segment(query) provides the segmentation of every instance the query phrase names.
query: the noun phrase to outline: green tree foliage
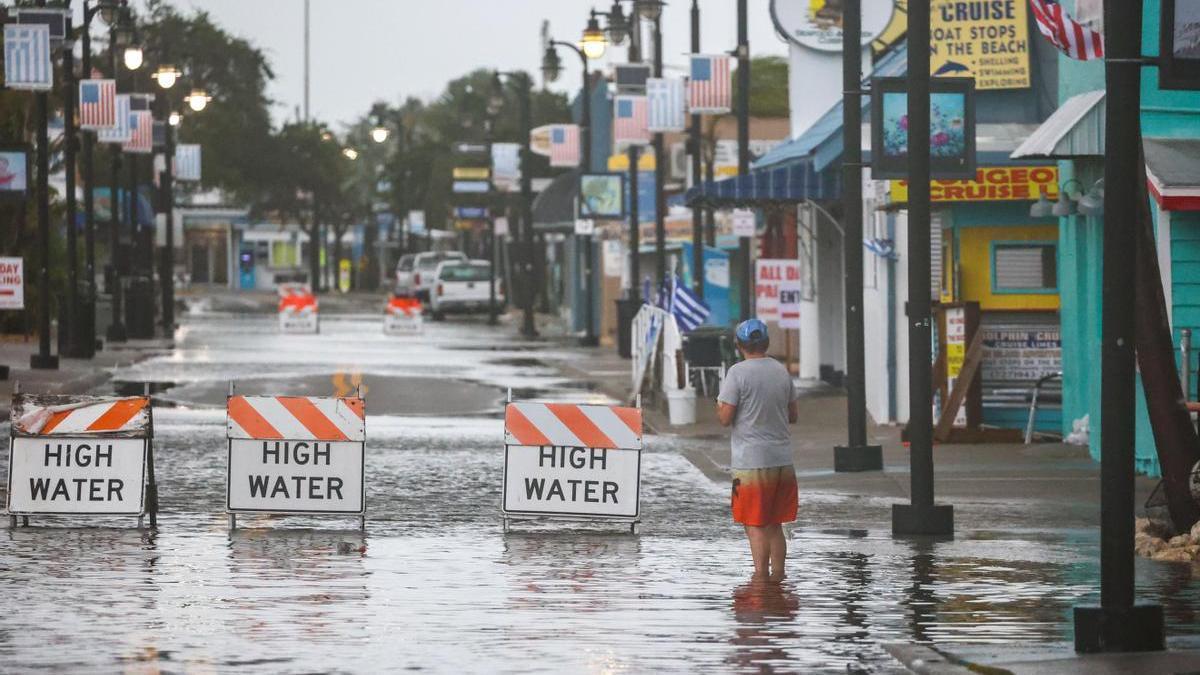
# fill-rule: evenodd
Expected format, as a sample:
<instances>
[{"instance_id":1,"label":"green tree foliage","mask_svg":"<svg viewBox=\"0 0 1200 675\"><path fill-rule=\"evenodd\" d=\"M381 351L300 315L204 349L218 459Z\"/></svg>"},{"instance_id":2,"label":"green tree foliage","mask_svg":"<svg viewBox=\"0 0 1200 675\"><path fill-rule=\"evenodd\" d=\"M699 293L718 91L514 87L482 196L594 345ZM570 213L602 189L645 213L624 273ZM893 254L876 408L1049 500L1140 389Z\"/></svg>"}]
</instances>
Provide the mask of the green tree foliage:
<instances>
[{"instance_id":1,"label":"green tree foliage","mask_svg":"<svg viewBox=\"0 0 1200 675\"><path fill-rule=\"evenodd\" d=\"M751 58L750 106L751 116L756 117L789 117L788 82L789 65L786 58L779 56L764 56ZM735 75L733 92L736 100L738 88Z\"/></svg>"}]
</instances>

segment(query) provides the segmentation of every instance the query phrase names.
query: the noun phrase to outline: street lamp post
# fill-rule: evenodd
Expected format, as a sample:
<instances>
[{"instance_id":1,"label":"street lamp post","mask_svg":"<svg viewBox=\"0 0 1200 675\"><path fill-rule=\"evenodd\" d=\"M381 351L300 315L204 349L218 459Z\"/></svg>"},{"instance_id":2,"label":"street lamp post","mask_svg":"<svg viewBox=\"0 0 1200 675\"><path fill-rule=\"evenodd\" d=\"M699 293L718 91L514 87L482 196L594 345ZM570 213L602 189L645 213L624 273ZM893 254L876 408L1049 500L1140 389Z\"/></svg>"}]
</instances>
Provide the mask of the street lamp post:
<instances>
[{"instance_id":1,"label":"street lamp post","mask_svg":"<svg viewBox=\"0 0 1200 675\"><path fill-rule=\"evenodd\" d=\"M179 115L173 112L170 98L167 94L175 85L180 73L171 66L165 64L157 70L155 80L162 91L160 109L164 126L164 167L160 181L160 205L165 215L165 245L160 256L160 285L162 312L162 324L165 337L173 336L175 326L174 307L174 175L173 159L175 154L175 127L180 121ZM207 102L207 96L200 90L195 90L188 98L190 103L194 99L202 111Z\"/></svg>"},{"instance_id":2,"label":"street lamp post","mask_svg":"<svg viewBox=\"0 0 1200 675\"><path fill-rule=\"evenodd\" d=\"M48 92L40 91L35 94L37 129L37 180L36 185L37 213L39 230L38 245L40 259L39 274L39 343L38 352L30 357L31 368L53 370L59 367L59 358L51 353L50 322L50 299L51 293L49 269L50 245L49 198L48 175L49 168L48 105ZM38 7L45 7L45 0L39 0Z\"/></svg>"},{"instance_id":3,"label":"street lamp post","mask_svg":"<svg viewBox=\"0 0 1200 675\"><path fill-rule=\"evenodd\" d=\"M521 136L520 175L521 211L521 229L520 233L522 245L521 265L523 278L521 300L523 306L522 335L527 338L534 338L538 336L534 312L535 290L534 267L534 245L532 203L533 202L530 136L532 125L532 80L525 72L495 73L495 78L506 77L517 84L519 116L518 132Z\"/></svg>"},{"instance_id":4,"label":"street lamp post","mask_svg":"<svg viewBox=\"0 0 1200 675\"><path fill-rule=\"evenodd\" d=\"M692 208L693 246L693 289L697 296L704 299L704 251L702 209L697 205ZM692 181L694 185L701 181L701 157L700 152L702 115L692 113L690 120L688 145L691 155ZM700 54L700 13L698 0L693 0L690 15L691 41L690 47L693 54Z\"/></svg>"},{"instance_id":5,"label":"street lamp post","mask_svg":"<svg viewBox=\"0 0 1200 675\"><path fill-rule=\"evenodd\" d=\"M652 138L652 145L655 157L655 252L656 278L661 288L666 288L667 274L665 239L666 235L665 228L666 205L665 198L665 171L664 134L656 131ZM640 0L635 4L644 17L652 20L654 45L653 60L653 69L654 77L661 78L663 74L663 61L661 11L664 4L661 0Z\"/></svg>"},{"instance_id":6,"label":"street lamp post","mask_svg":"<svg viewBox=\"0 0 1200 675\"><path fill-rule=\"evenodd\" d=\"M750 66L748 34L747 0L737 0L737 37L738 83L737 120L738 144L738 177L749 176L750 160L749 136ZM754 273L751 267L751 247L752 237L739 237L739 256L742 262L744 278L741 287L740 301L741 317L743 321L751 317L751 288L753 284Z\"/></svg>"},{"instance_id":7,"label":"street lamp post","mask_svg":"<svg viewBox=\"0 0 1200 675\"><path fill-rule=\"evenodd\" d=\"M64 127L63 157L65 188L67 263L67 304L66 319L60 327L60 331L66 330L65 340L60 340L66 356L76 358L83 357L80 341L82 330L79 313L78 241L76 219L77 210L76 189L76 168L78 131L76 126L75 113L78 104L76 84L73 41L68 36L63 45L62 65L63 77Z\"/></svg>"},{"instance_id":8,"label":"street lamp post","mask_svg":"<svg viewBox=\"0 0 1200 675\"><path fill-rule=\"evenodd\" d=\"M592 104L589 60L603 56L607 40L594 15L589 20L583 35L582 48L567 42L550 40L543 64L547 79L554 79L551 74L557 75L557 68L546 68L549 63L557 64L558 60L553 48L559 45L569 48L579 56L582 68L581 111L581 158L582 174L591 171L592 143ZM583 346L595 346L599 343L596 335L594 318L595 286L593 265L592 234L577 235L582 241L582 251L585 292L585 335L581 342Z\"/></svg>"}]
</instances>

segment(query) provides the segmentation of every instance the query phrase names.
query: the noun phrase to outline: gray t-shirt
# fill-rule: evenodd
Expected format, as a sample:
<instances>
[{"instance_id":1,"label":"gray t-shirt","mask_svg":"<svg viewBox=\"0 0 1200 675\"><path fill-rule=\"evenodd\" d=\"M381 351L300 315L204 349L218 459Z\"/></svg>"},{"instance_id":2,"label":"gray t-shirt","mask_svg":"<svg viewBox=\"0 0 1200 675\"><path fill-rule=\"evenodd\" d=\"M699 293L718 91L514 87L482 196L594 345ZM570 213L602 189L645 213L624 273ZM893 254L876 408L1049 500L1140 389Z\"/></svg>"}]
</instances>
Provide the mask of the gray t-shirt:
<instances>
[{"instance_id":1,"label":"gray t-shirt","mask_svg":"<svg viewBox=\"0 0 1200 675\"><path fill-rule=\"evenodd\" d=\"M736 410L731 435L732 469L749 469L793 465L788 419L788 405L798 397L791 376L785 367L775 359L767 357L744 360L731 367L722 383L718 401L735 406Z\"/></svg>"}]
</instances>

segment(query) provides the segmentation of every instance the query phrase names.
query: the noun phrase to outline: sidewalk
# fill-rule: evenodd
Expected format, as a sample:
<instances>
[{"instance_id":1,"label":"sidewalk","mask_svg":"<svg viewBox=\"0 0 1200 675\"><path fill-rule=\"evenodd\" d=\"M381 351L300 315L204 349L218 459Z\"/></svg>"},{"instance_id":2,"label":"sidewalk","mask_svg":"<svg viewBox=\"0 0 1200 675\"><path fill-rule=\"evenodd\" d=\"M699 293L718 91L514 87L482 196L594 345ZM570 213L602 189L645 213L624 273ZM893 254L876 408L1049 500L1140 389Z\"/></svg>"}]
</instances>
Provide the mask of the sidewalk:
<instances>
[{"instance_id":1,"label":"sidewalk","mask_svg":"<svg viewBox=\"0 0 1200 675\"><path fill-rule=\"evenodd\" d=\"M8 379L0 382L0 417L8 415L14 387L19 383L21 391L31 393L62 394L80 394L87 393L109 381L112 371L118 367L131 364L158 354L168 353L173 347L171 341L165 339L145 340L132 340L118 344L106 343L104 349L96 352L95 357L91 360L60 358L59 368L55 370L34 370L29 367L30 356L38 351L38 344L35 337L26 342L18 338L0 341L0 362L11 367Z\"/></svg>"}]
</instances>

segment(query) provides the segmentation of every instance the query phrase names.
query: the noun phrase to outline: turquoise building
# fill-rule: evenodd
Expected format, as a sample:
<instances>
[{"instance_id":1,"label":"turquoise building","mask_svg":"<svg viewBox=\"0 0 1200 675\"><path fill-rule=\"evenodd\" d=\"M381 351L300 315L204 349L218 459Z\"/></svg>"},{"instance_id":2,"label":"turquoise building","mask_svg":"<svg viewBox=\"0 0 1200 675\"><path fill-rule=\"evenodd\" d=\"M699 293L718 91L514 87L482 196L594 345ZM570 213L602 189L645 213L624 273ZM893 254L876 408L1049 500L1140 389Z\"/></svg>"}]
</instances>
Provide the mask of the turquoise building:
<instances>
[{"instance_id":1,"label":"turquoise building","mask_svg":"<svg viewBox=\"0 0 1200 675\"><path fill-rule=\"evenodd\" d=\"M1060 192L1075 197L1071 215L1059 218L1059 288L1061 299L1063 389L1062 420L1064 433L1070 433L1074 422L1087 416L1091 456L1099 460L1102 421L1100 417L1100 376L1101 314L1102 208L1094 207L1102 196L1105 106L1103 61L1078 61L1060 54L1058 83L1059 109L1013 154L1013 158L1052 158L1060 160ZM1200 92L1159 90L1157 68L1148 67L1141 70L1141 119L1159 263L1172 330L1177 348L1181 329L1189 329L1200 338ZM1138 396L1136 467L1146 474L1161 475L1143 395ZM1145 0L1142 54L1158 55L1159 0ZM1188 400L1197 400L1196 359L1192 359L1192 376L1187 384ZM1100 30L1099 16L1075 15ZM1065 0L1064 9L1074 10L1074 0Z\"/></svg>"}]
</instances>

